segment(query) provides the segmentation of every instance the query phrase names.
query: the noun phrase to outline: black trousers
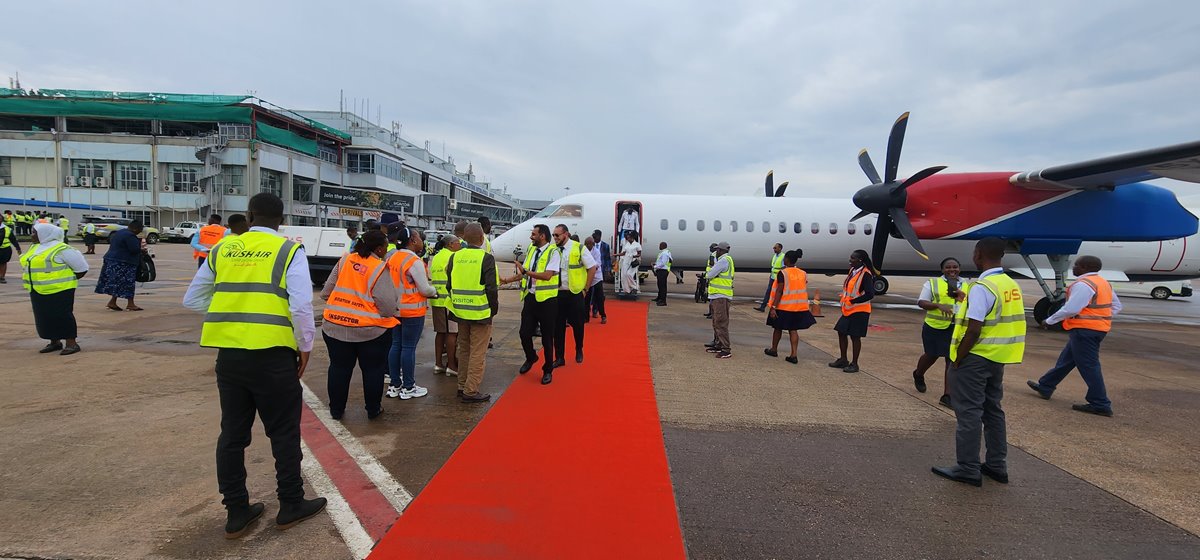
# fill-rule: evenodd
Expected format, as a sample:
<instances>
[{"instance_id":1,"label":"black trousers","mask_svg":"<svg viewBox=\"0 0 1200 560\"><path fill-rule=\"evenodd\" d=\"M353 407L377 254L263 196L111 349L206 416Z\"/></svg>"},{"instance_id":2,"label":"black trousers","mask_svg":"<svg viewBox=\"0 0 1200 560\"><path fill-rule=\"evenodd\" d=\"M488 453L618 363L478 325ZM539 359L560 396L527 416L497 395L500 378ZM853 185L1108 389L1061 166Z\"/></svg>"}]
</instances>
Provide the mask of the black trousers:
<instances>
[{"instance_id":1,"label":"black trousers","mask_svg":"<svg viewBox=\"0 0 1200 560\"><path fill-rule=\"evenodd\" d=\"M332 338L322 332L329 353L329 361L327 388L329 396L329 407L332 415L338 417L343 416L347 402L350 384L356 361L361 371L365 408L369 415L377 414L381 409L381 402L384 390L384 377L389 368L388 355L392 345L391 331L386 330L376 339L363 342L346 342Z\"/></svg>"},{"instance_id":2,"label":"black trousers","mask_svg":"<svg viewBox=\"0 0 1200 560\"><path fill-rule=\"evenodd\" d=\"M556 297L543 302L535 302L535 294L529 293L523 301L519 333L526 360L532 363L537 361L537 355L533 345L534 330L540 327L544 361L542 368L544 373L552 371L555 357L555 346L554 341L555 325L558 309L558 302Z\"/></svg>"},{"instance_id":3,"label":"black trousers","mask_svg":"<svg viewBox=\"0 0 1200 560\"><path fill-rule=\"evenodd\" d=\"M556 356L561 359L565 359L566 327L570 324L574 337L576 354L582 353L585 332L584 321L586 313L583 300L583 293L575 294L568 290L559 290L557 298L559 305L555 323L555 346Z\"/></svg>"},{"instance_id":4,"label":"black trousers","mask_svg":"<svg viewBox=\"0 0 1200 560\"><path fill-rule=\"evenodd\" d=\"M302 459L300 425L302 401L302 391L298 377L298 356L291 348L277 347L262 350L220 349L217 356L216 371L221 410L221 430L216 449L217 482L226 507L246 506L250 498L245 483L247 477L243 450L251 443L251 429L256 413L261 418L266 434L270 440L275 463L278 498L280 502L297 502L303 499L304 493L301 465Z\"/></svg>"},{"instance_id":5,"label":"black trousers","mask_svg":"<svg viewBox=\"0 0 1200 560\"><path fill-rule=\"evenodd\" d=\"M593 315L598 315L601 317L607 317L604 309L605 297L603 281L594 285L588 290L585 302L585 311L590 310Z\"/></svg>"},{"instance_id":6,"label":"black trousers","mask_svg":"<svg viewBox=\"0 0 1200 560\"><path fill-rule=\"evenodd\" d=\"M658 295L655 301L666 303L667 285L667 279L670 273L667 269L655 269L654 271L657 281Z\"/></svg>"}]
</instances>

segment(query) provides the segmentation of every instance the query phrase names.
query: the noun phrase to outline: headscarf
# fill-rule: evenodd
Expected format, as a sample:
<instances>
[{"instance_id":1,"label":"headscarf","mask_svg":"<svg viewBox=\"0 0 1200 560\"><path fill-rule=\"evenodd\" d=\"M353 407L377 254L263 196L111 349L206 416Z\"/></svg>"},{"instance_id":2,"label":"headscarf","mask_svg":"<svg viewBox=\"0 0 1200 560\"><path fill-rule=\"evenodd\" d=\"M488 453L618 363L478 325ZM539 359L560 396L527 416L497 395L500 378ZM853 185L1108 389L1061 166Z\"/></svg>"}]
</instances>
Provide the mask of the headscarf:
<instances>
[{"instance_id":1,"label":"headscarf","mask_svg":"<svg viewBox=\"0 0 1200 560\"><path fill-rule=\"evenodd\" d=\"M63 231L60 227L50 224L37 223L32 226L38 237L38 245L32 249L33 254L39 254L45 250L55 246L63 240Z\"/></svg>"}]
</instances>

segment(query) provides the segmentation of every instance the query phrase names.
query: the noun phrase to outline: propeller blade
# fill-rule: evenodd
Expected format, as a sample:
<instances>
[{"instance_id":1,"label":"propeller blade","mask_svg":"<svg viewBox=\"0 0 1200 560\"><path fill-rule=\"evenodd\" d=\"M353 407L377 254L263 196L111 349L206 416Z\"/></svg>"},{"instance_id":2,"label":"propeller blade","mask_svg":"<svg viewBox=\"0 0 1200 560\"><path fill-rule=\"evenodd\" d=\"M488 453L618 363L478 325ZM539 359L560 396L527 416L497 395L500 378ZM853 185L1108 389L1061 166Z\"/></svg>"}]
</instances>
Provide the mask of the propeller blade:
<instances>
[{"instance_id":1,"label":"propeller blade","mask_svg":"<svg viewBox=\"0 0 1200 560\"><path fill-rule=\"evenodd\" d=\"M773 182L773 170L770 170L767 175L765 181L765 196L769 198L773 196L774 189Z\"/></svg>"},{"instance_id":2,"label":"propeller blade","mask_svg":"<svg viewBox=\"0 0 1200 560\"><path fill-rule=\"evenodd\" d=\"M890 192L894 193L903 192L910 186L947 168L944 166L933 166L925 169L910 177L900 184L892 188Z\"/></svg>"},{"instance_id":3,"label":"propeller blade","mask_svg":"<svg viewBox=\"0 0 1200 560\"><path fill-rule=\"evenodd\" d=\"M784 193L789 183L786 181L779 185L779 187L775 190L774 197L780 197L784 196Z\"/></svg>"},{"instance_id":4,"label":"propeller blade","mask_svg":"<svg viewBox=\"0 0 1200 560\"><path fill-rule=\"evenodd\" d=\"M881 273L886 249L887 241L891 231L892 225L891 216L887 213L881 213L878 218L873 240L871 257L874 265L876 268L875 273Z\"/></svg>"},{"instance_id":5,"label":"propeller blade","mask_svg":"<svg viewBox=\"0 0 1200 560\"><path fill-rule=\"evenodd\" d=\"M852 222L862 218L870 214L871 214L871 212L866 210L862 210L849 220L852 221Z\"/></svg>"},{"instance_id":6,"label":"propeller blade","mask_svg":"<svg viewBox=\"0 0 1200 560\"><path fill-rule=\"evenodd\" d=\"M873 184L883 183L868 153L866 147L860 150L858 157L859 165L872 183Z\"/></svg>"},{"instance_id":7,"label":"propeller blade","mask_svg":"<svg viewBox=\"0 0 1200 560\"><path fill-rule=\"evenodd\" d=\"M889 213L897 228L902 236L922 258L928 260L928 256L924 251L919 239L915 233L906 213L902 208L892 207Z\"/></svg>"},{"instance_id":8,"label":"propeller blade","mask_svg":"<svg viewBox=\"0 0 1200 560\"><path fill-rule=\"evenodd\" d=\"M905 111L896 121L893 126L888 142L886 157L884 182L891 183L896 179L899 160L905 134L909 113Z\"/></svg>"}]
</instances>

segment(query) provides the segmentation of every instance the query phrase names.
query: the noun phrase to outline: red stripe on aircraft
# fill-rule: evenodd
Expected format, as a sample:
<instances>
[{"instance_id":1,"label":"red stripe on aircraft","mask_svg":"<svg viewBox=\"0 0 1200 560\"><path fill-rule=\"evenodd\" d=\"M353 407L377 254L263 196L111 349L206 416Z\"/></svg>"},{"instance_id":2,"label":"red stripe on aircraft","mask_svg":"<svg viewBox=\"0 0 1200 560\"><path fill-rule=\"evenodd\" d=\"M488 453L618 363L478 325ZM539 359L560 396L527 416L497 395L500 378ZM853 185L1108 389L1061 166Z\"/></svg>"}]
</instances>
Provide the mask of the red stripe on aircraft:
<instances>
[{"instance_id":1,"label":"red stripe on aircraft","mask_svg":"<svg viewBox=\"0 0 1200 560\"><path fill-rule=\"evenodd\" d=\"M935 175L917 183L908 189L905 209L917 235L924 239L935 239L950 236L1033 206L1054 197L1062 195L1064 190L1035 190L1010 184L1009 179L1014 172L990 172Z\"/></svg>"}]
</instances>

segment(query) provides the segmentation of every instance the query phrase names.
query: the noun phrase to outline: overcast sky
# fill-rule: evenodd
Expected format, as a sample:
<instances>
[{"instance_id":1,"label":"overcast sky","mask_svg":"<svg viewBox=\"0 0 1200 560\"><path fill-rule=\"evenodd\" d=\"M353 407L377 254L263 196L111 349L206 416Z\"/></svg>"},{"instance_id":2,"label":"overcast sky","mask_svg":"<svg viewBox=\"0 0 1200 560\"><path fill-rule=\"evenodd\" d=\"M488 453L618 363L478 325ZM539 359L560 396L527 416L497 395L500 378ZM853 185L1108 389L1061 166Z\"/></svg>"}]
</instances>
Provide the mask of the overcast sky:
<instances>
[{"instance_id":1,"label":"overcast sky","mask_svg":"<svg viewBox=\"0 0 1200 560\"><path fill-rule=\"evenodd\" d=\"M929 165L948 164L951 171L1023 171L1200 138L1200 3L1174 1L931 2L854 2L854 9L837 2L768 1L542 2L538 1L232 2L14 2L4 5L5 30L0 36L0 75L19 73L23 87L182 92L247 93L295 109L337 109L339 96L371 100L370 118L402 123L405 138L453 156L462 172L473 161L478 176L525 198L554 198L566 192L613 191L759 195L766 170L791 183L788 195L847 196L868 182L856 165L857 149L867 146L881 170L889 127L903 111L912 111L900 172L903 177ZM1200 194L1200 185L1178 183L1180 195Z\"/></svg>"}]
</instances>

